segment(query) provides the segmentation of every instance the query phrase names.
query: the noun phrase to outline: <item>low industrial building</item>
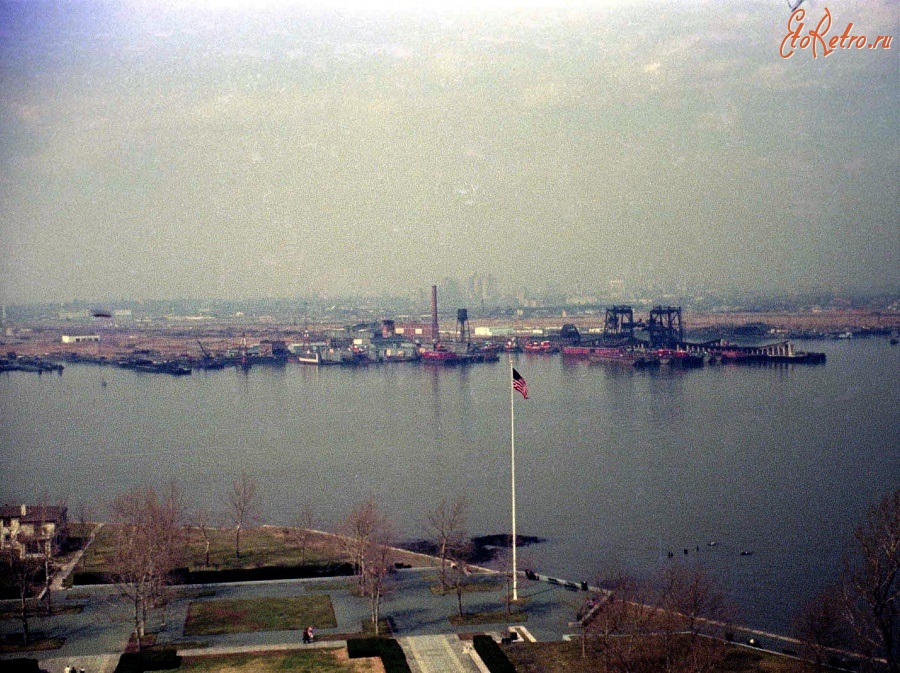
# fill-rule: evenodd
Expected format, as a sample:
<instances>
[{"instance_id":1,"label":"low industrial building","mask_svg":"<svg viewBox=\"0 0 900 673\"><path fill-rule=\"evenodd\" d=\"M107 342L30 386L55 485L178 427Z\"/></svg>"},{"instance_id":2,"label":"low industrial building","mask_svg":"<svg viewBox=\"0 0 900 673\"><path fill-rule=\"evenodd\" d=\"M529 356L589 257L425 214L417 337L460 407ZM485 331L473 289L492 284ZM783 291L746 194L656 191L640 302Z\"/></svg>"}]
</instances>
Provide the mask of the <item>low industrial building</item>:
<instances>
[{"instance_id":1,"label":"low industrial building","mask_svg":"<svg viewBox=\"0 0 900 673\"><path fill-rule=\"evenodd\" d=\"M60 338L63 344L73 344L91 342L100 342L100 335L64 335Z\"/></svg>"}]
</instances>

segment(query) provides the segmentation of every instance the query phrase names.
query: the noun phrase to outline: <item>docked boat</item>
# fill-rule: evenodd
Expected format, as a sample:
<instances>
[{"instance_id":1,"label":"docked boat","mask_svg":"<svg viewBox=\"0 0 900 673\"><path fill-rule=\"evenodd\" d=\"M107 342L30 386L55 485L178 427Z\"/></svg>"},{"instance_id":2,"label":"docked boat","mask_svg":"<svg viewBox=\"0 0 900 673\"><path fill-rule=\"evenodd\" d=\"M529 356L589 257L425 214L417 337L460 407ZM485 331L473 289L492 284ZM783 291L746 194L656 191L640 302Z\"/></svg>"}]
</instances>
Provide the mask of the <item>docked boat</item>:
<instances>
[{"instance_id":1,"label":"docked boat","mask_svg":"<svg viewBox=\"0 0 900 673\"><path fill-rule=\"evenodd\" d=\"M511 353L518 353L523 351L522 347L515 338L509 340L504 344L503 348L504 352Z\"/></svg>"},{"instance_id":2,"label":"docked boat","mask_svg":"<svg viewBox=\"0 0 900 673\"><path fill-rule=\"evenodd\" d=\"M495 362L499 360L499 348L487 348L471 347L467 345L456 345L452 347L437 342L432 348L421 348L420 353L423 364L452 365L468 364L490 362Z\"/></svg>"},{"instance_id":3,"label":"docked boat","mask_svg":"<svg viewBox=\"0 0 900 673\"><path fill-rule=\"evenodd\" d=\"M679 349L660 348L656 352L661 364L666 364L678 367L702 367L704 363L704 359L702 355Z\"/></svg>"},{"instance_id":4,"label":"docked boat","mask_svg":"<svg viewBox=\"0 0 900 673\"><path fill-rule=\"evenodd\" d=\"M621 346L617 347L599 346L567 346L562 349L563 355L586 358L593 362L603 363L620 364L637 367L644 367L659 366L660 358L656 351Z\"/></svg>"},{"instance_id":5,"label":"docked boat","mask_svg":"<svg viewBox=\"0 0 900 673\"><path fill-rule=\"evenodd\" d=\"M524 349L525 353L538 354L550 354L559 352L558 347L548 340L541 341L530 341L525 344Z\"/></svg>"},{"instance_id":6,"label":"docked boat","mask_svg":"<svg viewBox=\"0 0 900 673\"><path fill-rule=\"evenodd\" d=\"M324 345L313 345L295 352L289 359L301 364L309 364L318 366L339 365L354 365L362 363L360 355L346 348L337 348Z\"/></svg>"}]
</instances>

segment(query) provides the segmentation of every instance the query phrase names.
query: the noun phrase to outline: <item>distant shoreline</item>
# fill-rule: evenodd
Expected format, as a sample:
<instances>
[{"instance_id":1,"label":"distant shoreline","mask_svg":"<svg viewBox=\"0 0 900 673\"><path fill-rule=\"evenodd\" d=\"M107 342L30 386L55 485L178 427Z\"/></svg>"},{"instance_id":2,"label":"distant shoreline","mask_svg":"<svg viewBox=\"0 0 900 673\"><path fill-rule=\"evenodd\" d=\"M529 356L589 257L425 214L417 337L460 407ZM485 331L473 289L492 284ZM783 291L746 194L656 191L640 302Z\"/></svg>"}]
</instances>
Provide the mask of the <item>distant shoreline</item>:
<instances>
[{"instance_id":1,"label":"distant shoreline","mask_svg":"<svg viewBox=\"0 0 900 673\"><path fill-rule=\"evenodd\" d=\"M25 356L38 355L63 356L74 353L81 355L97 355L99 350L106 357L116 357L133 353L137 349L155 350L163 356L201 355L199 340L209 352L223 352L238 345L243 337L249 343L280 341L299 344L304 338L304 330L294 325L247 321L243 322L217 321L190 323L172 321L149 324L122 323L104 327L90 321L50 321L7 326L7 334L0 339L0 348ZM718 330L726 333L731 330L756 326L758 334L777 340L788 338L818 338L846 332L886 333L900 331L900 312L849 309L796 312L700 312L684 311L683 320L689 339L692 333ZM602 329L604 315L589 316L517 317L483 319L471 318L470 327L473 335L478 327L506 327L523 337L537 331L559 329L564 324L573 324L584 333ZM101 343L61 344L62 335L102 334ZM333 324L311 324L309 332L318 334L341 327ZM441 323L442 330L452 330L454 324L446 316ZM646 312L647 308L635 307L636 316Z\"/></svg>"}]
</instances>

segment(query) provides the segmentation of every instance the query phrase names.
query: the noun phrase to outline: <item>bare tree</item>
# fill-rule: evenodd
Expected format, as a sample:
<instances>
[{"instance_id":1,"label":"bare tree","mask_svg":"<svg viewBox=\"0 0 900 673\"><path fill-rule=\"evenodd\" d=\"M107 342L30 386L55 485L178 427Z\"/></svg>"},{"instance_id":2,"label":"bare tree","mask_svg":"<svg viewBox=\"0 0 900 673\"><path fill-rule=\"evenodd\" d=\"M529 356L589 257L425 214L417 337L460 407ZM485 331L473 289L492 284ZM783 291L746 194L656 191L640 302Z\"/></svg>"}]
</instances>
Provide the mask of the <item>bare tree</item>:
<instances>
[{"instance_id":1,"label":"bare tree","mask_svg":"<svg viewBox=\"0 0 900 673\"><path fill-rule=\"evenodd\" d=\"M900 590L900 488L869 508L865 520L855 531L856 555L845 567L845 613L858 645L870 659L883 656L891 673L900 673Z\"/></svg>"},{"instance_id":2,"label":"bare tree","mask_svg":"<svg viewBox=\"0 0 900 673\"><path fill-rule=\"evenodd\" d=\"M698 564L689 566L674 564L664 568L659 586L659 591L657 616L663 636L665 671L691 671L696 673L718 670L724 654L721 638L709 639L704 636L716 635L729 616L722 591Z\"/></svg>"},{"instance_id":3,"label":"bare tree","mask_svg":"<svg viewBox=\"0 0 900 673\"><path fill-rule=\"evenodd\" d=\"M801 642L804 656L813 663L815 671L823 671L831 648L842 647L847 644L846 622L844 618L842 594L840 586L833 586L825 589L805 604L802 610L794 620L792 627L795 636Z\"/></svg>"},{"instance_id":4,"label":"bare tree","mask_svg":"<svg viewBox=\"0 0 900 673\"><path fill-rule=\"evenodd\" d=\"M594 650L599 653L605 670L620 673L635 673L653 667L654 663L646 640L656 631L656 608L651 605L652 600L647 586L621 573L617 573L608 583L609 587L597 598L597 602L584 626L593 637Z\"/></svg>"},{"instance_id":5,"label":"bare tree","mask_svg":"<svg viewBox=\"0 0 900 673\"><path fill-rule=\"evenodd\" d=\"M368 558L369 547L387 536L386 532L390 527L387 519L378 508L375 501L371 498L353 509L347 517L339 524L338 529L344 550L358 577L360 589L363 589L363 579L365 575Z\"/></svg>"},{"instance_id":6,"label":"bare tree","mask_svg":"<svg viewBox=\"0 0 900 673\"><path fill-rule=\"evenodd\" d=\"M193 513L192 523L199 533L204 544L204 567L209 568L210 566L211 530L217 527L217 517L211 510L205 509L200 509Z\"/></svg>"},{"instance_id":7,"label":"bare tree","mask_svg":"<svg viewBox=\"0 0 900 673\"><path fill-rule=\"evenodd\" d=\"M380 607L383 598L389 588L388 581L391 570L390 560L392 552L391 545L394 538L393 526L377 506L375 500L371 498L354 508L338 526L338 530L346 556L353 565L358 578L359 591L370 600L371 614L376 636L379 632Z\"/></svg>"},{"instance_id":8,"label":"bare tree","mask_svg":"<svg viewBox=\"0 0 900 673\"><path fill-rule=\"evenodd\" d=\"M285 538L287 543L298 548L301 554L300 563L303 564L306 562L306 556L309 543L313 535L312 530L318 526L318 521L312 506L309 502L305 502L301 508L295 521L293 526L285 529Z\"/></svg>"},{"instance_id":9,"label":"bare tree","mask_svg":"<svg viewBox=\"0 0 900 673\"><path fill-rule=\"evenodd\" d=\"M180 491L173 482L164 497L160 498L152 488L135 488L115 498L110 507L116 526L116 543L110 563L110 574L123 596L133 603L134 632L139 648L145 634L149 611L158 605L172 572L182 560L185 546L184 529L182 524L183 510Z\"/></svg>"},{"instance_id":10,"label":"bare tree","mask_svg":"<svg viewBox=\"0 0 900 673\"><path fill-rule=\"evenodd\" d=\"M467 533L466 529L468 510L468 503L464 495L450 501L443 497L436 509L427 514L425 523L429 532L437 544L437 549L441 564L440 571L440 583L442 592L446 592L448 587L447 574L448 559L452 556L458 556L458 549L467 543Z\"/></svg>"},{"instance_id":11,"label":"bare tree","mask_svg":"<svg viewBox=\"0 0 900 673\"><path fill-rule=\"evenodd\" d=\"M80 526L80 535L84 536L87 530L87 524L91 519L91 512L90 505L84 500L80 500L77 507L77 515Z\"/></svg>"},{"instance_id":12,"label":"bare tree","mask_svg":"<svg viewBox=\"0 0 900 673\"><path fill-rule=\"evenodd\" d=\"M390 526L384 526L371 537L365 551L364 571L361 577L364 595L369 599L372 624L375 636L380 635L380 627L381 605L384 598L391 590L390 580L393 570L391 563L393 533Z\"/></svg>"},{"instance_id":13,"label":"bare tree","mask_svg":"<svg viewBox=\"0 0 900 673\"><path fill-rule=\"evenodd\" d=\"M52 616L53 609L52 600L52 584L53 574L51 570L51 561L53 553L53 538L56 533L55 527L57 522L51 521L52 517L49 505L49 496L45 491L37 508L38 520L35 524L34 534L39 546L43 568L44 582L44 598L46 602L46 612L48 616Z\"/></svg>"},{"instance_id":14,"label":"bare tree","mask_svg":"<svg viewBox=\"0 0 900 673\"><path fill-rule=\"evenodd\" d=\"M13 547L4 550L2 557L3 567L12 584L16 588L19 595L19 616L21 620L23 629L23 640L26 645L30 643L30 637L28 607L28 599L35 590L37 579L41 569L41 560L23 554Z\"/></svg>"},{"instance_id":15,"label":"bare tree","mask_svg":"<svg viewBox=\"0 0 900 673\"><path fill-rule=\"evenodd\" d=\"M240 557L240 540L242 529L249 524L258 521L258 507L256 499L256 480L246 472L242 472L240 478L233 481L232 488L228 495L228 504L231 517L235 527L235 551L236 557Z\"/></svg>"},{"instance_id":16,"label":"bare tree","mask_svg":"<svg viewBox=\"0 0 900 673\"><path fill-rule=\"evenodd\" d=\"M455 543L448 546L447 551L448 572L447 576L448 580L447 584L453 589L457 599L458 616L463 617L462 597L470 579L467 562L472 552L472 545L470 540L466 540L465 543ZM507 615L509 610L507 600ZM507 599L510 593L507 592Z\"/></svg>"}]
</instances>

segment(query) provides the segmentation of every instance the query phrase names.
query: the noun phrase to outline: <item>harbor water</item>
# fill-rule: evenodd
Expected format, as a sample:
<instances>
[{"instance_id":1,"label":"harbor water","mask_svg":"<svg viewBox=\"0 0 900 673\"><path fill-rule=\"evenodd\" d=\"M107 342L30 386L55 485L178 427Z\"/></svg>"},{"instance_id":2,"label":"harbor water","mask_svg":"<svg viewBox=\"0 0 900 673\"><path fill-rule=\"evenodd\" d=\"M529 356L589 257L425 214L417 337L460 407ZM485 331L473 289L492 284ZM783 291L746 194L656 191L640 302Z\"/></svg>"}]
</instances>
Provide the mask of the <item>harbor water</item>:
<instances>
[{"instance_id":1,"label":"harbor water","mask_svg":"<svg viewBox=\"0 0 900 673\"><path fill-rule=\"evenodd\" d=\"M519 566L570 580L592 580L620 572L643 576L672 561L702 563L720 580L736 605L739 623L783 632L804 600L835 579L867 507L900 484L900 350L885 339L801 342L800 347L828 354L825 365L720 365L688 370L644 370L545 356L515 355L515 367L527 380L531 399L515 398L518 533L539 536L547 541L519 550ZM134 485L161 486L176 478L192 507L225 510L225 493L243 470L256 477L263 520L291 525L308 502L325 527L334 525L356 504L372 496L407 539L425 536L424 515L444 496L466 495L471 503L470 528L474 535L510 530L510 369L505 357L498 363L452 368L399 364L352 368L314 368L295 364L212 371L177 377L86 365L68 365L62 375L15 372L0 375L0 500L7 503L34 502L47 492L52 500L65 499L73 513L84 503L100 519L109 498Z\"/></svg>"}]
</instances>

